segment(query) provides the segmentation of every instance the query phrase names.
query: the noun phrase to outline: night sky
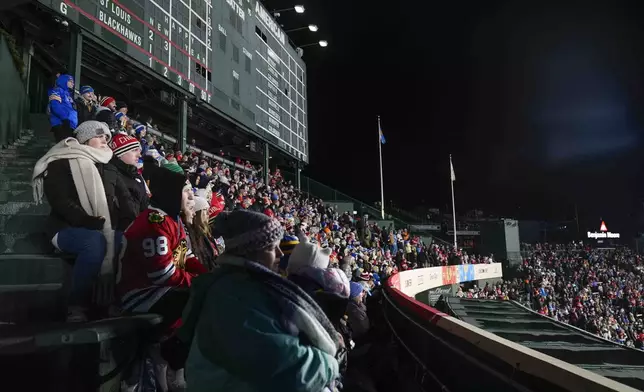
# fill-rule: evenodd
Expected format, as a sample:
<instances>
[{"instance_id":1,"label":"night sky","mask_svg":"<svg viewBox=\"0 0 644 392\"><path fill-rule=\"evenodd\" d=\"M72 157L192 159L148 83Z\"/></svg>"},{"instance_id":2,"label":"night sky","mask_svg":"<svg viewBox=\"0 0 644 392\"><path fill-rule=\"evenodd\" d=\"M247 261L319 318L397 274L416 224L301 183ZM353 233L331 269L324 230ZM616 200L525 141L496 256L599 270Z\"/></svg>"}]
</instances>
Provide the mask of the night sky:
<instances>
[{"instance_id":1,"label":"night sky","mask_svg":"<svg viewBox=\"0 0 644 392\"><path fill-rule=\"evenodd\" d=\"M370 204L379 199L377 114L381 116L387 143L383 146L385 198L410 210L419 204L444 209L450 204L449 153L453 155L457 181L455 185L457 214L475 207L494 214L523 219L573 219L576 203L582 230L597 230L602 217L613 231L635 230L641 218L642 136L644 121L641 108L644 97L644 12L638 2L592 1L573 4L513 1L459 2L397 2L305 0L306 14L285 13L280 19L286 29L316 23L321 28L317 34L304 31L290 35L298 45L327 38L330 47L304 49L308 72L309 146L310 164L304 173ZM266 6L275 9L294 5L292 1L272 0Z\"/></svg>"}]
</instances>

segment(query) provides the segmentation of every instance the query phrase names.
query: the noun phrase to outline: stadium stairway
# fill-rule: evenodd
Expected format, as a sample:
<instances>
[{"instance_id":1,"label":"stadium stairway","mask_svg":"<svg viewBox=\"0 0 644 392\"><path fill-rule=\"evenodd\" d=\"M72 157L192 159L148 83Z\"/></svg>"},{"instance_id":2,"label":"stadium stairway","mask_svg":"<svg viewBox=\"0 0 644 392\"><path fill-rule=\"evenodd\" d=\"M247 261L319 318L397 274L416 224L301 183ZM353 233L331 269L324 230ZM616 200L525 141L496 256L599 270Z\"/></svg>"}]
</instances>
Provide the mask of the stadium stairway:
<instances>
[{"instance_id":1,"label":"stadium stairway","mask_svg":"<svg viewBox=\"0 0 644 392\"><path fill-rule=\"evenodd\" d=\"M48 204L38 205L34 202L31 184L32 169L38 160L53 144L46 115L31 115L32 130L24 130L19 139L7 148L0 151L0 241L0 304L0 322L11 323L38 322L59 319L62 315L65 279L68 275L69 265L61 259L51 255L51 246L47 244L44 228L49 210Z\"/></svg>"},{"instance_id":2,"label":"stadium stairway","mask_svg":"<svg viewBox=\"0 0 644 392\"><path fill-rule=\"evenodd\" d=\"M24 131L12 145L0 150L0 366L6 374L23 374L27 370L39 377L4 377L3 386L8 390L69 391L118 391L123 372L128 369L152 328L162 319L156 315L128 316L75 324L64 323L66 294L71 270L70 263L54 253L45 231L46 220L50 210L48 204L36 205L33 199L31 177L35 163L54 144L47 117L41 114L32 114L30 122L33 129Z\"/></svg>"}]
</instances>

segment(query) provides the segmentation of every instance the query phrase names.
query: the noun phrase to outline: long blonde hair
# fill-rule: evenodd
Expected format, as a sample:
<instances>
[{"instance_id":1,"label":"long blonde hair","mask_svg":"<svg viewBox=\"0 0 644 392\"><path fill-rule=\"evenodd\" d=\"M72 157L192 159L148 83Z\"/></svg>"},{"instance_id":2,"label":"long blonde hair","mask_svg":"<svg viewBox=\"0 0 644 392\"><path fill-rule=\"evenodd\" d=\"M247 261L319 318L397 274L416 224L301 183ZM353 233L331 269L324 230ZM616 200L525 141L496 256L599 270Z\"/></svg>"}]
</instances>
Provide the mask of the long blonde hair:
<instances>
[{"instance_id":1,"label":"long blonde hair","mask_svg":"<svg viewBox=\"0 0 644 392\"><path fill-rule=\"evenodd\" d=\"M211 272L216 266L213 258L209 257L207 252L205 252L205 247L210 246L206 243L212 238L211 231L208 221L207 210L201 210L196 212L192 224L187 225L193 251L201 263ZM207 211L204 218L202 211ZM214 251L217 252L213 245ZM218 255L215 252L215 257Z\"/></svg>"},{"instance_id":2,"label":"long blonde hair","mask_svg":"<svg viewBox=\"0 0 644 392\"><path fill-rule=\"evenodd\" d=\"M196 212L195 216L193 219L193 226L196 231L200 234L209 237L211 236L211 230L209 225L208 210L201 210ZM205 211L205 214L202 212Z\"/></svg>"}]
</instances>

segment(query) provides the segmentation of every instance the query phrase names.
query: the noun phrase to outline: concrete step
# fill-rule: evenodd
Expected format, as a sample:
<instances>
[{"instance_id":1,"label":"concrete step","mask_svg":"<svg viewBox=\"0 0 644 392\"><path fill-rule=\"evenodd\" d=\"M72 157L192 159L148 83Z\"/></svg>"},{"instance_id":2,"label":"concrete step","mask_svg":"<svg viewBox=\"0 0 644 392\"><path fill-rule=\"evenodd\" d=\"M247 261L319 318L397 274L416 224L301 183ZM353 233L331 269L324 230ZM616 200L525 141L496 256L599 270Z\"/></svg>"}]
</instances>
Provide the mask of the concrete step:
<instances>
[{"instance_id":1,"label":"concrete step","mask_svg":"<svg viewBox=\"0 0 644 392\"><path fill-rule=\"evenodd\" d=\"M45 216L49 215L51 210L49 206L45 199L43 204L37 205L33 202L9 202L4 204L0 204L0 215L34 215Z\"/></svg>"},{"instance_id":2,"label":"concrete step","mask_svg":"<svg viewBox=\"0 0 644 392\"><path fill-rule=\"evenodd\" d=\"M0 233L0 254L47 254L51 252L53 248L51 244L51 239L44 232L24 233L12 233Z\"/></svg>"},{"instance_id":3,"label":"concrete step","mask_svg":"<svg viewBox=\"0 0 644 392\"><path fill-rule=\"evenodd\" d=\"M0 192L5 191L26 191L32 189L32 183L29 179L23 180L14 180L8 181L0 181Z\"/></svg>"},{"instance_id":4,"label":"concrete step","mask_svg":"<svg viewBox=\"0 0 644 392\"><path fill-rule=\"evenodd\" d=\"M27 179L31 178L33 171L33 166L0 166L0 176L4 177L6 175L12 176L11 178L21 179L19 176L23 176Z\"/></svg>"},{"instance_id":5,"label":"concrete step","mask_svg":"<svg viewBox=\"0 0 644 392\"><path fill-rule=\"evenodd\" d=\"M0 233L10 234L11 233L15 234L26 233L43 233L46 227L48 218L47 216L17 214L19 215L0 215Z\"/></svg>"},{"instance_id":6,"label":"concrete step","mask_svg":"<svg viewBox=\"0 0 644 392\"><path fill-rule=\"evenodd\" d=\"M29 285L58 284L63 285L66 281L71 270L70 264L61 258L53 256L36 254L28 254L16 255L13 254L9 255L0 255L0 291L6 291L10 290L5 286L18 285Z\"/></svg>"},{"instance_id":7,"label":"concrete step","mask_svg":"<svg viewBox=\"0 0 644 392\"><path fill-rule=\"evenodd\" d=\"M26 169L33 169L38 159L34 158L14 157L10 158L6 158L0 157L0 167L20 167Z\"/></svg>"},{"instance_id":8,"label":"concrete step","mask_svg":"<svg viewBox=\"0 0 644 392\"><path fill-rule=\"evenodd\" d=\"M38 158L48 151L52 146L51 144L43 142L32 141L32 142L26 144L21 146L14 146L14 148L0 149L0 160L7 160L7 159L23 157L28 158Z\"/></svg>"},{"instance_id":9,"label":"concrete step","mask_svg":"<svg viewBox=\"0 0 644 392\"><path fill-rule=\"evenodd\" d=\"M5 173L0 172L0 179L3 181L21 181L30 180L32 176L33 172L31 168L24 169L26 170L16 172L16 171Z\"/></svg>"},{"instance_id":10,"label":"concrete step","mask_svg":"<svg viewBox=\"0 0 644 392\"><path fill-rule=\"evenodd\" d=\"M55 144L52 140L39 138L33 138L16 143L10 145L2 150L8 153L12 153L17 151L32 150L39 148L44 148L48 149Z\"/></svg>"},{"instance_id":11,"label":"concrete step","mask_svg":"<svg viewBox=\"0 0 644 392\"><path fill-rule=\"evenodd\" d=\"M63 321L66 313L66 289L64 285L56 283L54 284L30 285L19 285L5 286L3 291L1 285L0 287L0 323L13 323L17 324L26 323L38 323L54 321Z\"/></svg>"},{"instance_id":12,"label":"concrete step","mask_svg":"<svg viewBox=\"0 0 644 392\"><path fill-rule=\"evenodd\" d=\"M27 162L31 161L35 162L43 156L48 150L47 148L36 148L34 149L25 150L21 151L11 152L3 150L0 150L0 160L3 166L10 164L15 160L23 160Z\"/></svg>"},{"instance_id":13,"label":"concrete step","mask_svg":"<svg viewBox=\"0 0 644 392\"><path fill-rule=\"evenodd\" d=\"M18 190L0 191L0 204L5 204L9 202L33 202L33 194L32 190L26 190Z\"/></svg>"}]
</instances>

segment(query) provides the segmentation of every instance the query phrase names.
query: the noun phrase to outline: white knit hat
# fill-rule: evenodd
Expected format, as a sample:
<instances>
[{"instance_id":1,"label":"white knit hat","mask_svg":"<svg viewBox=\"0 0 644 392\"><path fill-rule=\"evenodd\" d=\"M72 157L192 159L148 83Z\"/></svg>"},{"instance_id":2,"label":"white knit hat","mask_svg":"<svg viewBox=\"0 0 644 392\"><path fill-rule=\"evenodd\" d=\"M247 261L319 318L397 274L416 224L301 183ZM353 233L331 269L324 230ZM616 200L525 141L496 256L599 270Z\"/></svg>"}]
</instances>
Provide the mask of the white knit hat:
<instances>
[{"instance_id":1,"label":"white knit hat","mask_svg":"<svg viewBox=\"0 0 644 392\"><path fill-rule=\"evenodd\" d=\"M296 273L301 268L306 267L310 267L324 269L329 266L331 250L330 248L322 248L315 244L310 242L304 241L295 246L289 259L289 263L287 269L288 274Z\"/></svg>"},{"instance_id":2,"label":"white knit hat","mask_svg":"<svg viewBox=\"0 0 644 392\"><path fill-rule=\"evenodd\" d=\"M194 197L195 205L195 212L198 212L202 210L208 210L210 206L206 199L202 197L196 196Z\"/></svg>"}]
</instances>

